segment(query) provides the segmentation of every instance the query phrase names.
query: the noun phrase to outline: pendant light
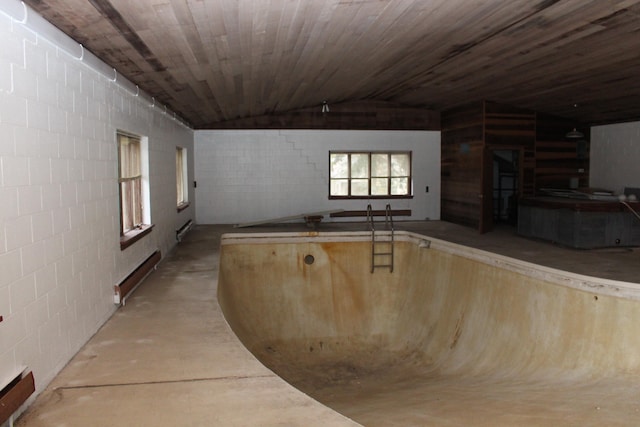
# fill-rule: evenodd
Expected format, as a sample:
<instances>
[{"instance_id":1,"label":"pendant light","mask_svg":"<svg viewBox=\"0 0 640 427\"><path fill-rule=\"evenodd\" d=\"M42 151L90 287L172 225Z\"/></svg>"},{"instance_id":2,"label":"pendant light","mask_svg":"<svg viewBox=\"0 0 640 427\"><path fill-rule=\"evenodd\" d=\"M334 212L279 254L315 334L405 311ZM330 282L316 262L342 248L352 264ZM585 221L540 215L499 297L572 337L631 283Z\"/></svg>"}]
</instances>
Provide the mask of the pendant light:
<instances>
[{"instance_id":1,"label":"pendant light","mask_svg":"<svg viewBox=\"0 0 640 427\"><path fill-rule=\"evenodd\" d=\"M565 136L566 138L571 139L579 139L584 138L584 134L576 129L577 128L573 128L573 130L569 131Z\"/></svg>"},{"instance_id":2,"label":"pendant light","mask_svg":"<svg viewBox=\"0 0 640 427\"><path fill-rule=\"evenodd\" d=\"M572 130L567 133L566 132L565 138L570 139L582 139L584 138L584 134L576 129L574 126L573 130ZM577 103L574 103L573 106L574 109L577 109L578 105Z\"/></svg>"}]
</instances>

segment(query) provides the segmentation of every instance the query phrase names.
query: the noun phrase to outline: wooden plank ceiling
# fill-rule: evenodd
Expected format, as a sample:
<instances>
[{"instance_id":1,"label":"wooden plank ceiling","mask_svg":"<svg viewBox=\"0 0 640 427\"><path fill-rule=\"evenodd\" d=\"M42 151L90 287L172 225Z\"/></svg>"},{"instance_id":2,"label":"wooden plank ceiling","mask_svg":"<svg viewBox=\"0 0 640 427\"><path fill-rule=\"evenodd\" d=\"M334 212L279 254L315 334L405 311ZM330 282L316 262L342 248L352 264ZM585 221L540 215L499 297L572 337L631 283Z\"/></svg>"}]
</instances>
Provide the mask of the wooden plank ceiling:
<instances>
[{"instance_id":1,"label":"wooden plank ceiling","mask_svg":"<svg viewBox=\"0 0 640 427\"><path fill-rule=\"evenodd\" d=\"M329 105L352 102L381 102L440 111L479 100L489 100L596 124L640 119L640 0L157 0L24 0L30 6L152 96L182 116L194 128L220 127L222 122L318 107L327 99Z\"/></svg>"}]
</instances>

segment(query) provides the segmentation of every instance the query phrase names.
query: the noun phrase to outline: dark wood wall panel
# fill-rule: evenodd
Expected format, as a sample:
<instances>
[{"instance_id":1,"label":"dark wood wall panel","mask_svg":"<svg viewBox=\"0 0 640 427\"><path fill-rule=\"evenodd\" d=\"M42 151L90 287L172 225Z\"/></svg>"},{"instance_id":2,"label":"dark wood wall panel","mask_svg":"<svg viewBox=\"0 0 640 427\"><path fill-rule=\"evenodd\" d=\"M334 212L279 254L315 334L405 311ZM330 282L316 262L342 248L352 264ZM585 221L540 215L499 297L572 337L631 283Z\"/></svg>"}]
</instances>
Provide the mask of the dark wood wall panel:
<instances>
[{"instance_id":1,"label":"dark wood wall panel","mask_svg":"<svg viewBox=\"0 0 640 427\"><path fill-rule=\"evenodd\" d=\"M441 116L442 127L441 148L441 219L447 221L475 227L479 227L481 208L481 200L479 196L482 191L481 185L482 163L484 145L483 136L483 103L475 103L467 106L448 111Z\"/></svg>"},{"instance_id":2,"label":"dark wood wall panel","mask_svg":"<svg viewBox=\"0 0 640 427\"><path fill-rule=\"evenodd\" d=\"M536 117L534 112L491 102L485 102L484 109L485 115L484 120L485 146L489 149L518 149L522 151L519 175L519 186L520 196L529 196L535 193L535 149Z\"/></svg>"},{"instance_id":3,"label":"dark wood wall panel","mask_svg":"<svg viewBox=\"0 0 640 427\"><path fill-rule=\"evenodd\" d=\"M589 174L589 129L585 126L566 119L543 114L537 114L536 123L536 146L535 159L536 189L545 188L570 188L571 178L578 178L578 187L587 187ZM565 134L575 127L586 135L580 139L566 139Z\"/></svg>"},{"instance_id":4,"label":"dark wood wall panel","mask_svg":"<svg viewBox=\"0 0 640 427\"><path fill-rule=\"evenodd\" d=\"M525 149L523 156L522 163L522 175L520 185L521 183L521 196L527 196L534 195L536 191L536 178L535 167L536 163L535 154L535 150L531 150Z\"/></svg>"}]
</instances>

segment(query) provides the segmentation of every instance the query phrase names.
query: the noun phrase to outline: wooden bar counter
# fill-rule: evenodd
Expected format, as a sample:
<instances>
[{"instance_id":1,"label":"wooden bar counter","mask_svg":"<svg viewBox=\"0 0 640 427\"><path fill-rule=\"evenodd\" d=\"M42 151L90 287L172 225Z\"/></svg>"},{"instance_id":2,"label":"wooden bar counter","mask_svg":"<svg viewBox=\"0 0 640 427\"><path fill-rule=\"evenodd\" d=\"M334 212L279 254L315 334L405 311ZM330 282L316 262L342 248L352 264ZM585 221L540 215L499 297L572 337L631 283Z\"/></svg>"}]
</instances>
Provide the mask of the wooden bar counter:
<instances>
[{"instance_id":1,"label":"wooden bar counter","mask_svg":"<svg viewBox=\"0 0 640 427\"><path fill-rule=\"evenodd\" d=\"M640 211L640 202L630 202L626 205L618 201L596 200L565 197L534 197L521 199L519 203L518 224L518 234L528 237L551 241L561 245L581 249L613 247L627 247L640 246L640 221L631 210Z\"/></svg>"}]
</instances>

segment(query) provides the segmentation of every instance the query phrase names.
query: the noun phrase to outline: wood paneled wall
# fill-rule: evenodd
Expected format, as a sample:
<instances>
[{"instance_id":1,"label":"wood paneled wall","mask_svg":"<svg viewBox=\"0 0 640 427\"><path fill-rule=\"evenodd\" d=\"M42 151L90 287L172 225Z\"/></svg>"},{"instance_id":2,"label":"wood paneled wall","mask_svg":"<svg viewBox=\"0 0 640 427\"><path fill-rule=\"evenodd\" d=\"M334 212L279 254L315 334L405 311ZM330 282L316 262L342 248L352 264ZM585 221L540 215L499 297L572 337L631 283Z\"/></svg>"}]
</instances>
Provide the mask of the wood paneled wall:
<instances>
[{"instance_id":1,"label":"wood paneled wall","mask_svg":"<svg viewBox=\"0 0 640 427\"><path fill-rule=\"evenodd\" d=\"M481 212L481 200L479 196L482 192L481 183L483 151L484 147L484 103L475 103L469 105L444 112L441 117L442 128L441 145L441 219L477 228L480 222Z\"/></svg>"},{"instance_id":2,"label":"wood paneled wall","mask_svg":"<svg viewBox=\"0 0 640 427\"><path fill-rule=\"evenodd\" d=\"M536 117L536 130L535 165L536 177L536 189L545 188L569 188L571 178L578 178L578 187L585 187L589 186L589 128L566 119L538 113ZM564 135L575 127L585 135L584 139L567 139Z\"/></svg>"},{"instance_id":3,"label":"wood paneled wall","mask_svg":"<svg viewBox=\"0 0 640 427\"><path fill-rule=\"evenodd\" d=\"M535 133L536 125L535 114L530 111L485 101L484 105L485 145L486 149L521 149L519 184L520 196L533 196L535 189Z\"/></svg>"},{"instance_id":4,"label":"wood paneled wall","mask_svg":"<svg viewBox=\"0 0 640 427\"><path fill-rule=\"evenodd\" d=\"M579 186L587 186L589 167L587 134L589 130L583 126L577 126L585 135L585 140L569 140L564 135L575 126L569 120L541 114L505 105L485 101L443 112L441 116L442 130L441 199L441 219L481 229L483 198L492 197L490 189L482 188L484 162L493 160L487 153L497 149L520 150L519 196L534 196L541 187L569 188L571 177L579 177Z\"/></svg>"},{"instance_id":5,"label":"wood paneled wall","mask_svg":"<svg viewBox=\"0 0 640 427\"><path fill-rule=\"evenodd\" d=\"M384 102L363 101L359 102L328 104L329 112L322 114L322 105L304 109L282 113L275 113L259 116L243 118L213 124L209 129L328 129L351 130L440 130L440 113L432 110L406 107L397 104Z\"/></svg>"}]
</instances>

